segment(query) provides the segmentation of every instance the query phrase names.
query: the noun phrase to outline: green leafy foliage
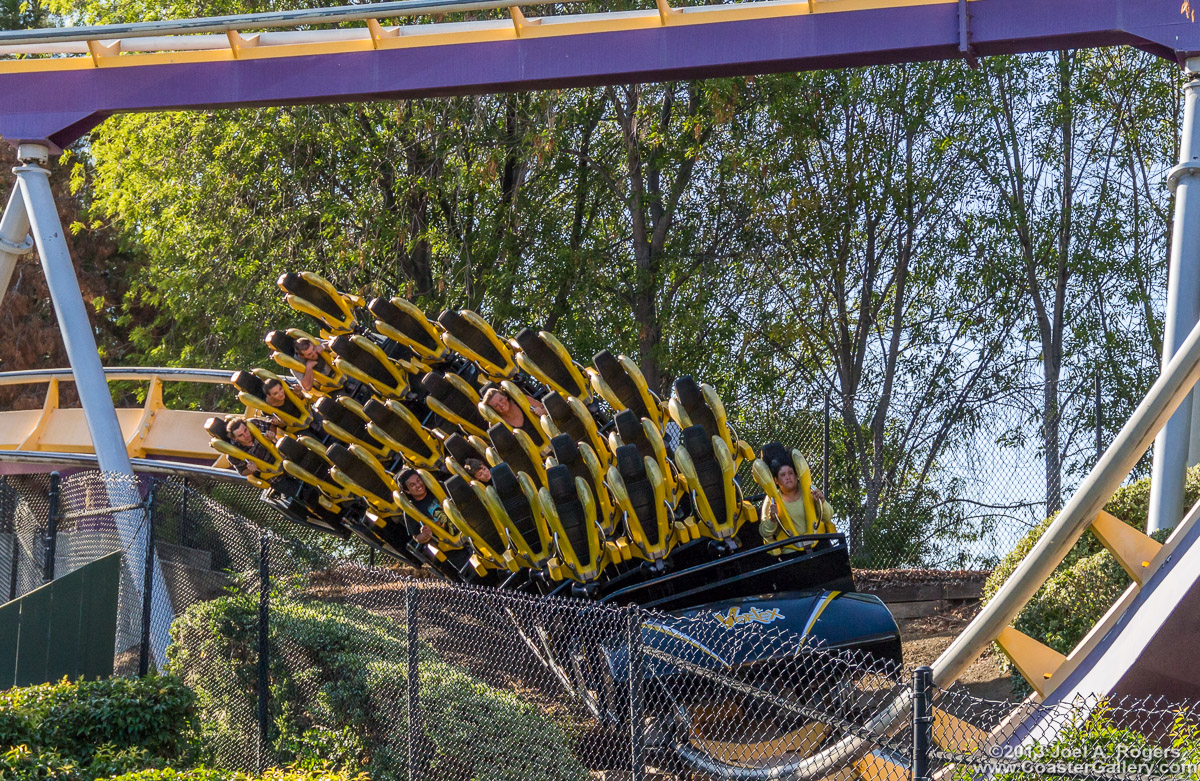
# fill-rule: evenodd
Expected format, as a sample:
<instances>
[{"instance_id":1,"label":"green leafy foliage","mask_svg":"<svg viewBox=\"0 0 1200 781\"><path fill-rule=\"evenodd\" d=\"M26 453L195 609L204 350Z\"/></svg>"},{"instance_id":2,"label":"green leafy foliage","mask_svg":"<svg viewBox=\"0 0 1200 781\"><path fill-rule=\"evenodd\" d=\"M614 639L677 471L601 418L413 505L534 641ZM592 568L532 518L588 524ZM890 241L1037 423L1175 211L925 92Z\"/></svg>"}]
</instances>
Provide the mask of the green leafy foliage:
<instances>
[{"instance_id":1,"label":"green leafy foliage","mask_svg":"<svg viewBox=\"0 0 1200 781\"><path fill-rule=\"evenodd\" d=\"M1139 731L1120 726L1109 704L1101 702L1088 712L1081 710L1082 715L1073 715L1054 741L1031 746L1016 758L1033 764L1030 771L985 774L970 766L958 766L953 775L954 781L972 781L976 779L993 778L1002 781L1066 781L1079 775L1057 775L1075 772L1080 766L1096 768L1114 778L1126 773L1143 777L1198 778L1196 758L1200 756L1200 730L1181 713L1175 717L1169 734L1170 746L1166 747L1152 741Z\"/></svg>"},{"instance_id":2,"label":"green leafy foliage","mask_svg":"<svg viewBox=\"0 0 1200 781\"><path fill-rule=\"evenodd\" d=\"M196 751L196 697L177 677L151 676L143 679L121 678L73 683L68 681L11 689L0 694L0 772L0 777L62 779L72 781L88 781L138 769L190 763Z\"/></svg>"},{"instance_id":3,"label":"green leafy foliage","mask_svg":"<svg viewBox=\"0 0 1200 781\"><path fill-rule=\"evenodd\" d=\"M864 565L990 566L987 541L1003 516L977 486L988 478L943 466L999 462L981 444L1010 462L1037 453L1045 480L1020 492L1057 508L1064 481L1092 464L1091 431L1111 435L1157 372L1170 195L1157 184L1174 157L1179 117L1178 68L1128 48L986 59L978 70L956 62L438 99L113 116L93 132L86 150L87 221L120 230L122 248L141 261L125 286L98 297L129 339L129 363L246 367L267 361L266 330L312 324L282 304L274 282L282 271L312 269L354 294L406 297L432 313L446 307L476 309L504 334L525 326L553 331L582 363L602 347L634 357L656 393L685 373L714 384L734 418L789 444L812 448L787 422L805 418L830 390L836 424L833 504ZM198 8L178 0L52 0L51 10L76 23L103 23L276 9L278 0L218 0ZM1087 390L1100 374L1108 402L1103 420L1096 420Z\"/></svg>"},{"instance_id":4,"label":"green leafy foliage","mask_svg":"<svg viewBox=\"0 0 1200 781\"><path fill-rule=\"evenodd\" d=\"M239 772L211 769L202 767L188 770L165 769L141 771L113 777L110 781L370 781L366 774L351 774L337 770L328 765L318 767L302 768L270 769L261 776L253 776Z\"/></svg>"},{"instance_id":5,"label":"green leafy foliage","mask_svg":"<svg viewBox=\"0 0 1200 781\"><path fill-rule=\"evenodd\" d=\"M270 648L271 754L274 762L308 768L326 763L348 772L365 768L376 781L405 779L408 736L404 705L407 695L407 628L401 623L354 606L305 599L292 587L279 586L271 596ZM572 756L563 730L511 692L497 689L438 659L430 648L420 649L422 720L431 754L432 774L495 781L581 781L586 773ZM256 748L253 725L256 682L257 599L237 591L226 597L193 606L174 623L170 666L198 692L206 762L216 765L223 756L252 756Z\"/></svg>"},{"instance_id":6,"label":"green leafy foliage","mask_svg":"<svg viewBox=\"0 0 1200 781\"><path fill-rule=\"evenodd\" d=\"M1018 615L1014 623L1016 628L1064 654L1072 650L1131 583L1129 576L1093 533L1085 532L1068 553L1061 564ZM1148 515L1150 479L1145 478L1118 488L1105 507L1106 511L1134 528L1144 529ZM985 602L991 598L1033 548L1056 517L1051 516L1029 531L1009 554L1003 558L985 583L983 597ZM1184 506L1190 506L1200 499L1200 466L1187 471ZM1169 529L1151 536L1161 542L1169 533Z\"/></svg>"}]
</instances>

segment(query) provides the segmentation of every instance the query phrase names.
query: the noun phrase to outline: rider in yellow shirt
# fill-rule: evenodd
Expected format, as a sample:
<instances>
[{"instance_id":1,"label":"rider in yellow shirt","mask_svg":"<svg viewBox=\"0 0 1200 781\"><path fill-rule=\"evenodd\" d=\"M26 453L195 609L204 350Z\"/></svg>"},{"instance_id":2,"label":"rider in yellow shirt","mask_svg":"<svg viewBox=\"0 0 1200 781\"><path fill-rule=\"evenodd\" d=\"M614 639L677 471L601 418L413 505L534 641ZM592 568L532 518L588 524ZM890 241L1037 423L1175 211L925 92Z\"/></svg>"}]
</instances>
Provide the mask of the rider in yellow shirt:
<instances>
[{"instance_id":1,"label":"rider in yellow shirt","mask_svg":"<svg viewBox=\"0 0 1200 781\"><path fill-rule=\"evenodd\" d=\"M793 465L789 462L774 460L768 466L783 499L788 516L799 524L806 516L800 482ZM759 531L764 540L774 539L779 532L779 516L774 500L769 496L763 500L760 517ZM833 507L824 500L823 493L813 485L811 495L817 510L819 526L832 528ZM805 522L803 533L816 533L817 529L809 528Z\"/></svg>"}]
</instances>

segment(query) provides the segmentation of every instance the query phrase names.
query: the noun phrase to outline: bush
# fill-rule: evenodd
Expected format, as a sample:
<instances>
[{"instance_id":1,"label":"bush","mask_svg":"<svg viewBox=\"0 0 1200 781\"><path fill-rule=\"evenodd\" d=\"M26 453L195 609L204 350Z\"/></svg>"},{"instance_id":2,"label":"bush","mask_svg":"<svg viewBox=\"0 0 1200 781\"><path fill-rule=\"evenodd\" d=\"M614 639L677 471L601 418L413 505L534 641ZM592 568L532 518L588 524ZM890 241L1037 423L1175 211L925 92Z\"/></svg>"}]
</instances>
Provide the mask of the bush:
<instances>
[{"instance_id":1,"label":"bush","mask_svg":"<svg viewBox=\"0 0 1200 781\"><path fill-rule=\"evenodd\" d=\"M153 676L144 679L122 678L74 683L67 681L13 689L0 693L0 778L59 779L87 781L129 771L190 761L196 750L196 701L194 695L177 678Z\"/></svg>"},{"instance_id":2,"label":"bush","mask_svg":"<svg viewBox=\"0 0 1200 781\"><path fill-rule=\"evenodd\" d=\"M327 767L304 769L273 769L258 777L253 777L239 772L200 768L182 771L173 769L149 770L114 777L108 781L370 781L365 774L352 776Z\"/></svg>"},{"instance_id":3,"label":"bush","mask_svg":"<svg viewBox=\"0 0 1200 781\"><path fill-rule=\"evenodd\" d=\"M1094 534L1087 532L1081 536L1060 565L1017 616L1014 627L1062 653L1069 653L1084 637L1131 583L1131 579L1115 559L1102 545ZM1148 514L1150 479L1146 478L1118 489L1104 508L1107 512L1139 530L1144 530ZM1027 533L1013 550L1000 562L986 582L983 593L985 603L992 597L1039 540L1056 516L1051 516ZM1185 489L1185 506L1190 506L1200 499L1200 466L1188 471ZM1028 691L1020 677L1013 677L1019 691ZM1169 530L1153 535L1160 542L1168 536Z\"/></svg>"},{"instance_id":4,"label":"bush","mask_svg":"<svg viewBox=\"0 0 1200 781\"><path fill-rule=\"evenodd\" d=\"M277 588L271 597L270 648L271 751L275 762L309 766L323 760L342 770L366 768L375 781L407 779L406 671L407 633L404 624L357 607L303 599L295 589ZM422 648L420 661L422 720L431 768L428 774L492 781L580 781L587 774L572 756L561 728L509 691L497 689L438 659L430 648ZM169 666L198 692L202 717L202 740L210 764L233 764L255 755L257 597L236 591L229 596L194 606L175 621Z\"/></svg>"},{"instance_id":5,"label":"bush","mask_svg":"<svg viewBox=\"0 0 1200 781\"><path fill-rule=\"evenodd\" d=\"M980 781L985 778L1000 781L1066 781L1079 775L1065 776L1052 774L1056 772L1068 773L1079 769L1064 766L1077 765L1097 769L1114 778L1126 773L1145 778L1197 778L1195 771L1200 753L1200 730L1181 714L1176 716L1169 732L1170 748L1164 748L1137 730L1119 727L1118 722L1129 722L1129 715L1117 720L1107 703L1101 702L1083 718L1074 717L1062 729L1055 741L1042 745L1032 745L1018 758L1042 766L1038 770L1050 770L1050 774L1026 771L986 773L970 765L960 765L952 777L954 781Z\"/></svg>"}]
</instances>

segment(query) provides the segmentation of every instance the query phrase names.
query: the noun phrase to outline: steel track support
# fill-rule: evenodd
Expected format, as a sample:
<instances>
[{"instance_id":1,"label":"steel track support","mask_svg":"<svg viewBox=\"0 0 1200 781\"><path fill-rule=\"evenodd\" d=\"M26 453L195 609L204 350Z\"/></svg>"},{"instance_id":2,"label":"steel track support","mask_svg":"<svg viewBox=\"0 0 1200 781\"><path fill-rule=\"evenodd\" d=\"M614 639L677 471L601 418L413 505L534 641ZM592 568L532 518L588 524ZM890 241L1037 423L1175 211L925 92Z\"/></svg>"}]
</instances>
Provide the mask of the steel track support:
<instances>
[{"instance_id":1,"label":"steel track support","mask_svg":"<svg viewBox=\"0 0 1200 781\"><path fill-rule=\"evenodd\" d=\"M49 181L49 146L29 142L18 147L18 165L14 170L20 195L45 276L99 466L105 476L109 504L114 507L141 505L141 498L97 348ZM148 547L151 543L143 511L127 510L112 513L131 580L139 590L145 579L145 561L153 561L152 616L151 645L157 667L163 668L170 624L173 614L158 562ZM3 223L11 225L15 235L24 226L11 201Z\"/></svg>"},{"instance_id":2,"label":"steel track support","mask_svg":"<svg viewBox=\"0 0 1200 781\"><path fill-rule=\"evenodd\" d=\"M1168 184L1176 196L1169 262L1168 297L1164 329L1162 365L1164 370L1200 317L1200 177L1200 120L1196 112L1200 101L1200 58L1191 58L1184 65L1189 79L1184 87L1184 117L1178 165L1169 172ZM1179 407L1155 439L1147 532L1176 527L1183 515L1184 484L1190 446L1193 457L1200 457L1200 440L1193 445L1193 407L1194 391Z\"/></svg>"},{"instance_id":3,"label":"steel track support","mask_svg":"<svg viewBox=\"0 0 1200 781\"><path fill-rule=\"evenodd\" d=\"M2 302L7 290L18 259L33 251L33 243L28 234L30 226L26 213L26 207L19 187L14 187L10 196L9 202L0 219L0 302Z\"/></svg>"}]
</instances>

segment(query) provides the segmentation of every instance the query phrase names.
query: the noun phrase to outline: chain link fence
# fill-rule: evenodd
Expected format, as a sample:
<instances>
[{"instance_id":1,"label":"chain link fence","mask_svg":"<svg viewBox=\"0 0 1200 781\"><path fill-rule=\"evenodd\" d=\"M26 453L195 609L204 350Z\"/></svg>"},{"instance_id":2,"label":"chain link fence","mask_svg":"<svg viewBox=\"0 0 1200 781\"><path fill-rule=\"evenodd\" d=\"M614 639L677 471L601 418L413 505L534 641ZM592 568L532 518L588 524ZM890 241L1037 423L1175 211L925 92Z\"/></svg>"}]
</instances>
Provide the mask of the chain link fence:
<instances>
[{"instance_id":1,"label":"chain link fence","mask_svg":"<svg viewBox=\"0 0 1200 781\"><path fill-rule=\"evenodd\" d=\"M721 606L673 613L447 583L348 556L343 543L277 517L248 486L143 477L134 481L84 471L60 480L45 474L0 478L0 528L6 536L6 575L18 594L115 550L125 550L117 640L117 674L134 674L157 668L179 675L199 694L205 763L244 772L317 759L369 772L372 779L739 779L861 777L1161 779L1200 778L1200 716L1196 705L1096 696L1057 706L983 700L960 687L940 689L928 682L928 667L912 671L866 647L826 648L777 624L767 612L738 620ZM154 588L164 589L169 609L155 611ZM147 537L155 554L149 577L144 566ZM170 637L164 654L154 647L160 633Z\"/></svg>"},{"instance_id":2,"label":"chain link fence","mask_svg":"<svg viewBox=\"0 0 1200 781\"><path fill-rule=\"evenodd\" d=\"M800 451L811 466L813 485L820 488L834 507L837 527L847 534L856 566L871 568L991 569L1032 530L1060 507L1103 451L1112 421L1105 422L1099 401L1099 388L1090 383L1069 398L1075 415L1068 418L1066 397L1058 416L1060 451L1056 464L1048 465L1041 430L1046 424L1026 397L1038 389L982 402L970 422L951 436L939 436L939 422L887 427L879 460L866 422L855 432L844 421L846 406L856 420L878 403L878 398L845 398L835 389L806 389L801 411L781 410L773 416L755 415L770 420L766 427L734 424L739 435L756 447L773 440ZM737 477L743 486L753 485L746 463ZM1134 478L1145 475L1144 462L1135 470ZM1090 408L1090 418L1074 408Z\"/></svg>"}]
</instances>

